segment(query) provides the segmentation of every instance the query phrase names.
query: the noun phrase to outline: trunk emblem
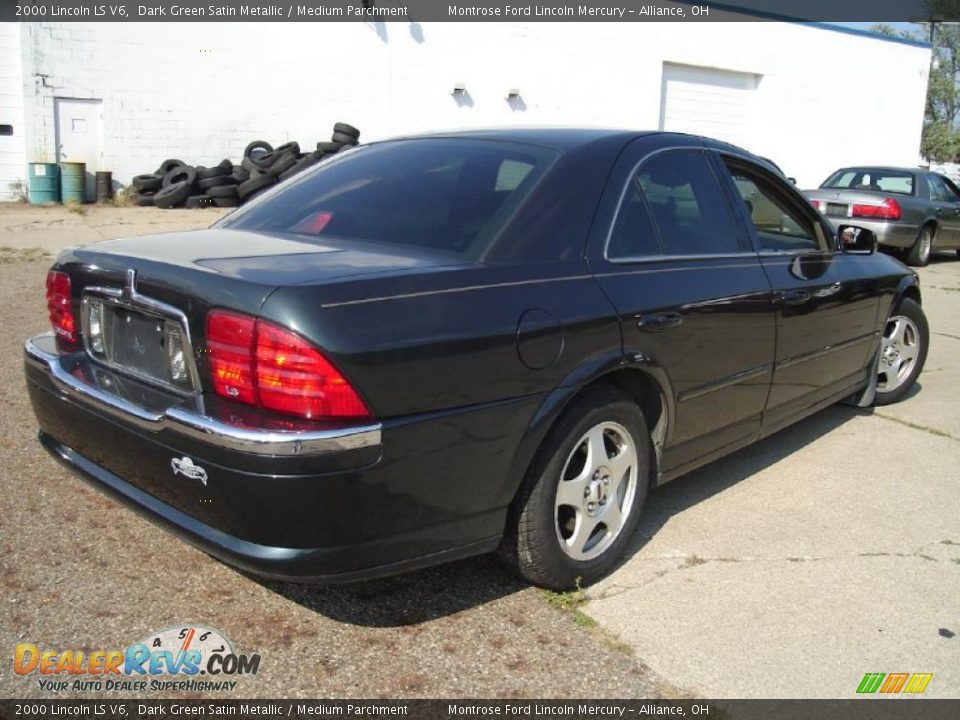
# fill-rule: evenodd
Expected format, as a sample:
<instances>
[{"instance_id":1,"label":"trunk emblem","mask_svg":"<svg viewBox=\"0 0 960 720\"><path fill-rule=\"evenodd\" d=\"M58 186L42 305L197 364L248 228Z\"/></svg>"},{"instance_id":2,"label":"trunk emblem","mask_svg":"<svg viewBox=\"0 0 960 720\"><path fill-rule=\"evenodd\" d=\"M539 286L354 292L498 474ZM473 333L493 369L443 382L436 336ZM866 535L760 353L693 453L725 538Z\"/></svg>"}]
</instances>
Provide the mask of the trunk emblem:
<instances>
[{"instance_id":1,"label":"trunk emblem","mask_svg":"<svg viewBox=\"0 0 960 720\"><path fill-rule=\"evenodd\" d=\"M126 275L126 282L124 287L122 290L122 298L124 302L129 303L131 302L133 297L136 293L136 270L132 269L128 269Z\"/></svg>"},{"instance_id":2,"label":"trunk emblem","mask_svg":"<svg viewBox=\"0 0 960 720\"><path fill-rule=\"evenodd\" d=\"M208 476L205 469L195 464L190 457L184 456L184 457L171 459L171 467L175 476L179 474L190 479L198 480L206 487Z\"/></svg>"}]
</instances>

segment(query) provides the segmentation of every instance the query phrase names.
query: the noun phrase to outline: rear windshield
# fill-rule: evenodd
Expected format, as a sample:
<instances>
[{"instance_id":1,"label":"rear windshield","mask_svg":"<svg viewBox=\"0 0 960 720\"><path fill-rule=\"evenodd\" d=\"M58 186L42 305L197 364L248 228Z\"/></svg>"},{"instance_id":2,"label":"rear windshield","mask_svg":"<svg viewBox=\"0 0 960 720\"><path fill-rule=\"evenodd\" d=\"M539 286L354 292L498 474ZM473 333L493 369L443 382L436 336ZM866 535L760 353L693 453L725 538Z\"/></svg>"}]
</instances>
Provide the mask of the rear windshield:
<instances>
[{"instance_id":1,"label":"rear windshield","mask_svg":"<svg viewBox=\"0 0 960 720\"><path fill-rule=\"evenodd\" d=\"M881 191L887 193L914 195L914 175L906 172L863 168L865 169L849 169L836 172L820 186L826 188Z\"/></svg>"},{"instance_id":2,"label":"rear windshield","mask_svg":"<svg viewBox=\"0 0 960 720\"><path fill-rule=\"evenodd\" d=\"M361 240L445 252L467 259L479 257L557 155L549 148L497 141L434 138L397 141L360 147L348 155L312 171L283 190L225 219L219 226L237 229L285 232L327 239Z\"/></svg>"}]
</instances>

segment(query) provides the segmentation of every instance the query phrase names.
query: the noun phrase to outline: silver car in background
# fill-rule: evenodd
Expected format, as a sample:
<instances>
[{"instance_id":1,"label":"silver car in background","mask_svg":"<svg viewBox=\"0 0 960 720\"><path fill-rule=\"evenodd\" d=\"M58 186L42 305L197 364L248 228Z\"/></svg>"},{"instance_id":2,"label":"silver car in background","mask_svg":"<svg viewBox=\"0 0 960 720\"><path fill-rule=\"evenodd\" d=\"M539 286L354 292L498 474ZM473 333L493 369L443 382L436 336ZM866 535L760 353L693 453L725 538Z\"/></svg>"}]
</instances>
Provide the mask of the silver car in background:
<instances>
[{"instance_id":1,"label":"silver car in background","mask_svg":"<svg viewBox=\"0 0 960 720\"><path fill-rule=\"evenodd\" d=\"M875 232L880 246L893 251L909 264L915 266L927 266L933 250L956 250L960 255L960 189L949 179L939 174L915 168L905 168L864 166L837 169L818 189L803 191L815 207L835 224L842 220L855 219L856 224Z\"/></svg>"}]
</instances>

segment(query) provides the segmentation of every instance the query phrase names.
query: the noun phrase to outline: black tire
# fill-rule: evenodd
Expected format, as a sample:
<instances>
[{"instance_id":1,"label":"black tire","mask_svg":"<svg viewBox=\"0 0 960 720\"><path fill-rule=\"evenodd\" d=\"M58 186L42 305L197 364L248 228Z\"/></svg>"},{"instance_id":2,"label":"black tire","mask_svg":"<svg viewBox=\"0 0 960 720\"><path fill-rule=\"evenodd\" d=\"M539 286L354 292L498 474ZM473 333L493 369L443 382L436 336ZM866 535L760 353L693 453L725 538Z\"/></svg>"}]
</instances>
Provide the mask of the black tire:
<instances>
[{"instance_id":1,"label":"black tire","mask_svg":"<svg viewBox=\"0 0 960 720\"><path fill-rule=\"evenodd\" d=\"M197 180L197 186L200 190L205 191L218 187L226 185L237 185L237 180L230 175L222 175L203 179Z\"/></svg>"},{"instance_id":2,"label":"black tire","mask_svg":"<svg viewBox=\"0 0 960 720\"><path fill-rule=\"evenodd\" d=\"M163 188L154 195L154 203L157 207L166 208L172 208L183 204L190 195L193 186L192 182L186 181L181 181L167 186Z\"/></svg>"},{"instance_id":3,"label":"black tire","mask_svg":"<svg viewBox=\"0 0 960 720\"><path fill-rule=\"evenodd\" d=\"M331 139L332 142L352 146L358 144L358 139L354 136L339 132L333 132Z\"/></svg>"},{"instance_id":4,"label":"black tire","mask_svg":"<svg viewBox=\"0 0 960 720\"><path fill-rule=\"evenodd\" d=\"M929 264L931 254L935 237L935 228L928 224L921 229L916 240L913 245L906 254L906 260L907 264L917 267L923 267Z\"/></svg>"},{"instance_id":5,"label":"black tire","mask_svg":"<svg viewBox=\"0 0 960 720\"><path fill-rule=\"evenodd\" d=\"M222 185L211 188L205 193L212 198L236 198L238 195L237 184L230 184L228 185Z\"/></svg>"},{"instance_id":6,"label":"black tire","mask_svg":"<svg viewBox=\"0 0 960 720\"><path fill-rule=\"evenodd\" d=\"M339 151L343 144L341 143L322 141L317 143L317 150L324 154L333 154Z\"/></svg>"},{"instance_id":7,"label":"black tire","mask_svg":"<svg viewBox=\"0 0 960 720\"><path fill-rule=\"evenodd\" d=\"M162 162L156 173L161 176L164 176L175 168L187 164L182 161L177 159L168 159Z\"/></svg>"},{"instance_id":8,"label":"black tire","mask_svg":"<svg viewBox=\"0 0 960 720\"><path fill-rule=\"evenodd\" d=\"M247 172L248 174L254 171L259 171L260 167L257 162L250 158L242 158L241 164L239 169Z\"/></svg>"},{"instance_id":9,"label":"black tire","mask_svg":"<svg viewBox=\"0 0 960 720\"><path fill-rule=\"evenodd\" d=\"M243 154L243 158L247 159L248 158L255 161L261 156L274 150L271 144L265 141L256 140L248 144L244 150Z\"/></svg>"},{"instance_id":10,"label":"black tire","mask_svg":"<svg viewBox=\"0 0 960 720\"><path fill-rule=\"evenodd\" d=\"M254 160L258 169L262 171L268 170L281 156L274 150Z\"/></svg>"},{"instance_id":11,"label":"black tire","mask_svg":"<svg viewBox=\"0 0 960 720\"><path fill-rule=\"evenodd\" d=\"M136 205L143 207L150 207L155 206L154 200L155 192L149 192L147 193L137 193L136 198Z\"/></svg>"},{"instance_id":12,"label":"black tire","mask_svg":"<svg viewBox=\"0 0 960 720\"><path fill-rule=\"evenodd\" d=\"M238 197L234 196L235 197L216 197L212 198L214 204L218 207L237 207L240 205L240 201Z\"/></svg>"},{"instance_id":13,"label":"black tire","mask_svg":"<svg viewBox=\"0 0 960 720\"><path fill-rule=\"evenodd\" d=\"M227 176L232 172L232 165L226 166L221 164L213 167L197 167L196 169L197 177L199 181Z\"/></svg>"},{"instance_id":14,"label":"black tire","mask_svg":"<svg viewBox=\"0 0 960 720\"><path fill-rule=\"evenodd\" d=\"M294 166L280 175L280 180L286 180L318 163L323 156L318 153L310 153L301 158Z\"/></svg>"},{"instance_id":15,"label":"black tire","mask_svg":"<svg viewBox=\"0 0 960 720\"><path fill-rule=\"evenodd\" d=\"M333 133L339 133L350 136L356 139L358 139L360 135L360 131L355 127L346 123L338 122L333 125Z\"/></svg>"},{"instance_id":16,"label":"black tire","mask_svg":"<svg viewBox=\"0 0 960 720\"><path fill-rule=\"evenodd\" d=\"M268 173L264 173L257 176L253 176L248 180L242 183L237 186L237 194L240 199L244 200L257 191L267 188L276 183L277 179Z\"/></svg>"},{"instance_id":17,"label":"black tire","mask_svg":"<svg viewBox=\"0 0 960 720\"><path fill-rule=\"evenodd\" d=\"M298 142L292 141L279 146L274 150L279 157L286 153L290 153L296 156L300 154L300 146Z\"/></svg>"},{"instance_id":18,"label":"black tire","mask_svg":"<svg viewBox=\"0 0 960 720\"><path fill-rule=\"evenodd\" d=\"M929 348L929 326L921 306L911 298L904 298L890 316L885 324L881 346L876 368L878 379L874 404L880 406L898 402L910 391L923 369ZM904 338L896 343L888 355L886 350L896 328L898 318L904 318L910 322L904 323ZM906 353L909 348L915 348L915 355L911 365L903 370L902 376L897 370L903 366L898 362ZM888 364L888 360L892 360L894 364Z\"/></svg>"},{"instance_id":19,"label":"black tire","mask_svg":"<svg viewBox=\"0 0 960 720\"><path fill-rule=\"evenodd\" d=\"M162 184L163 188L186 181L191 187L197 178L197 173L195 168L185 165L181 165L171 170L163 177Z\"/></svg>"},{"instance_id":20,"label":"black tire","mask_svg":"<svg viewBox=\"0 0 960 720\"><path fill-rule=\"evenodd\" d=\"M237 180L238 184L245 181L249 179L251 175L250 171L244 167L236 166L230 176Z\"/></svg>"},{"instance_id":21,"label":"black tire","mask_svg":"<svg viewBox=\"0 0 960 720\"><path fill-rule=\"evenodd\" d=\"M648 491L650 470L650 439L643 413L631 398L610 387L598 387L574 401L549 432L537 452L509 512L501 553L512 567L530 583L553 589L562 590L595 582L614 566L635 530ZM604 466L610 459L599 461L605 475L593 474L586 486L593 495L576 496L586 506L577 510L582 519L587 516L586 502L597 508L595 532L587 538L584 547L597 538L591 551L600 548L598 556L575 560L561 545L565 525L573 521L573 505L555 505L564 472L576 467L576 462L590 462L589 456L580 456L588 432L599 433L606 451L608 433L627 433L619 452L636 452L636 462L620 483L625 492L618 502L616 494L608 496L610 473ZM603 520L615 506L627 514L618 532L604 540ZM587 469L585 463L578 474L582 475Z\"/></svg>"},{"instance_id":22,"label":"black tire","mask_svg":"<svg viewBox=\"0 0 960 720\"><path fill-rule=\"evenodd\" d=\"M213 198L206 195L196 195L192 196L189 196L184 203L184 207L188 209L194 209L213 206L214 204Z\"/></svg>"},{"instance_id":23,"label":"black tire","mask_svg":"<svg viewBox=\"0 0 960 720\"><path fill-rule=\"evenodd\" d=\"M286 153L275 161L270 167L268 171L272 176L279 177L283 173L295 166L297 162L297 155Z\"/></svg>"},{"instance_id":24,"label":"black tire","mask_svg":"<svg viewBox=\"0 0 960 720\"><path fill-rule=\"evenodd\" d=\"M162 186L163 177L155 174L146 174L142 175L139 175L133 178L131 183L137 191L154 191L159 190Z\"/></svg>"}]
</instances>

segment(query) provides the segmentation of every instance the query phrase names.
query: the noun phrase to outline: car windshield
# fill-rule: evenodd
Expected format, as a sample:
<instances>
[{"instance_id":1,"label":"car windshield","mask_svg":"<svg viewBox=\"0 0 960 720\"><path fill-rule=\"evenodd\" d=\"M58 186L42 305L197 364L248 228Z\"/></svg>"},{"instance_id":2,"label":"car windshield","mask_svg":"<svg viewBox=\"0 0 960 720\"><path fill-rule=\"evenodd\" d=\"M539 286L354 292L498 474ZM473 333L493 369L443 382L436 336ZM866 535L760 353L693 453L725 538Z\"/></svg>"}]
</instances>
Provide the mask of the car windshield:
<instances>
[{"instance_id":1,"label":"car windshield","mask_svg":"<svg viewBox=\"0 0 960 720\"><path fill-rule=\"evenodd\" d=\"M915 195L915 188L914 175L909 172L868 168L848 169L837 171L820 186L824 188L882 191L880 192L908 195Z\"/></svg>"},{"instance_id":2,"label":"car windshield","mask_svg":"<svg viewBox=\"0 0 960 720\"><path fill-rule=\"evenodd\" d=\"M446 252L468 260L479 257L557 155L549 148L509 142L450 138L430 138L395 141L360 147L341 158L335 158L263 200L225 219L218 227L293 233L316 237L366 241Z\"/></svg>"}]
</instances>

